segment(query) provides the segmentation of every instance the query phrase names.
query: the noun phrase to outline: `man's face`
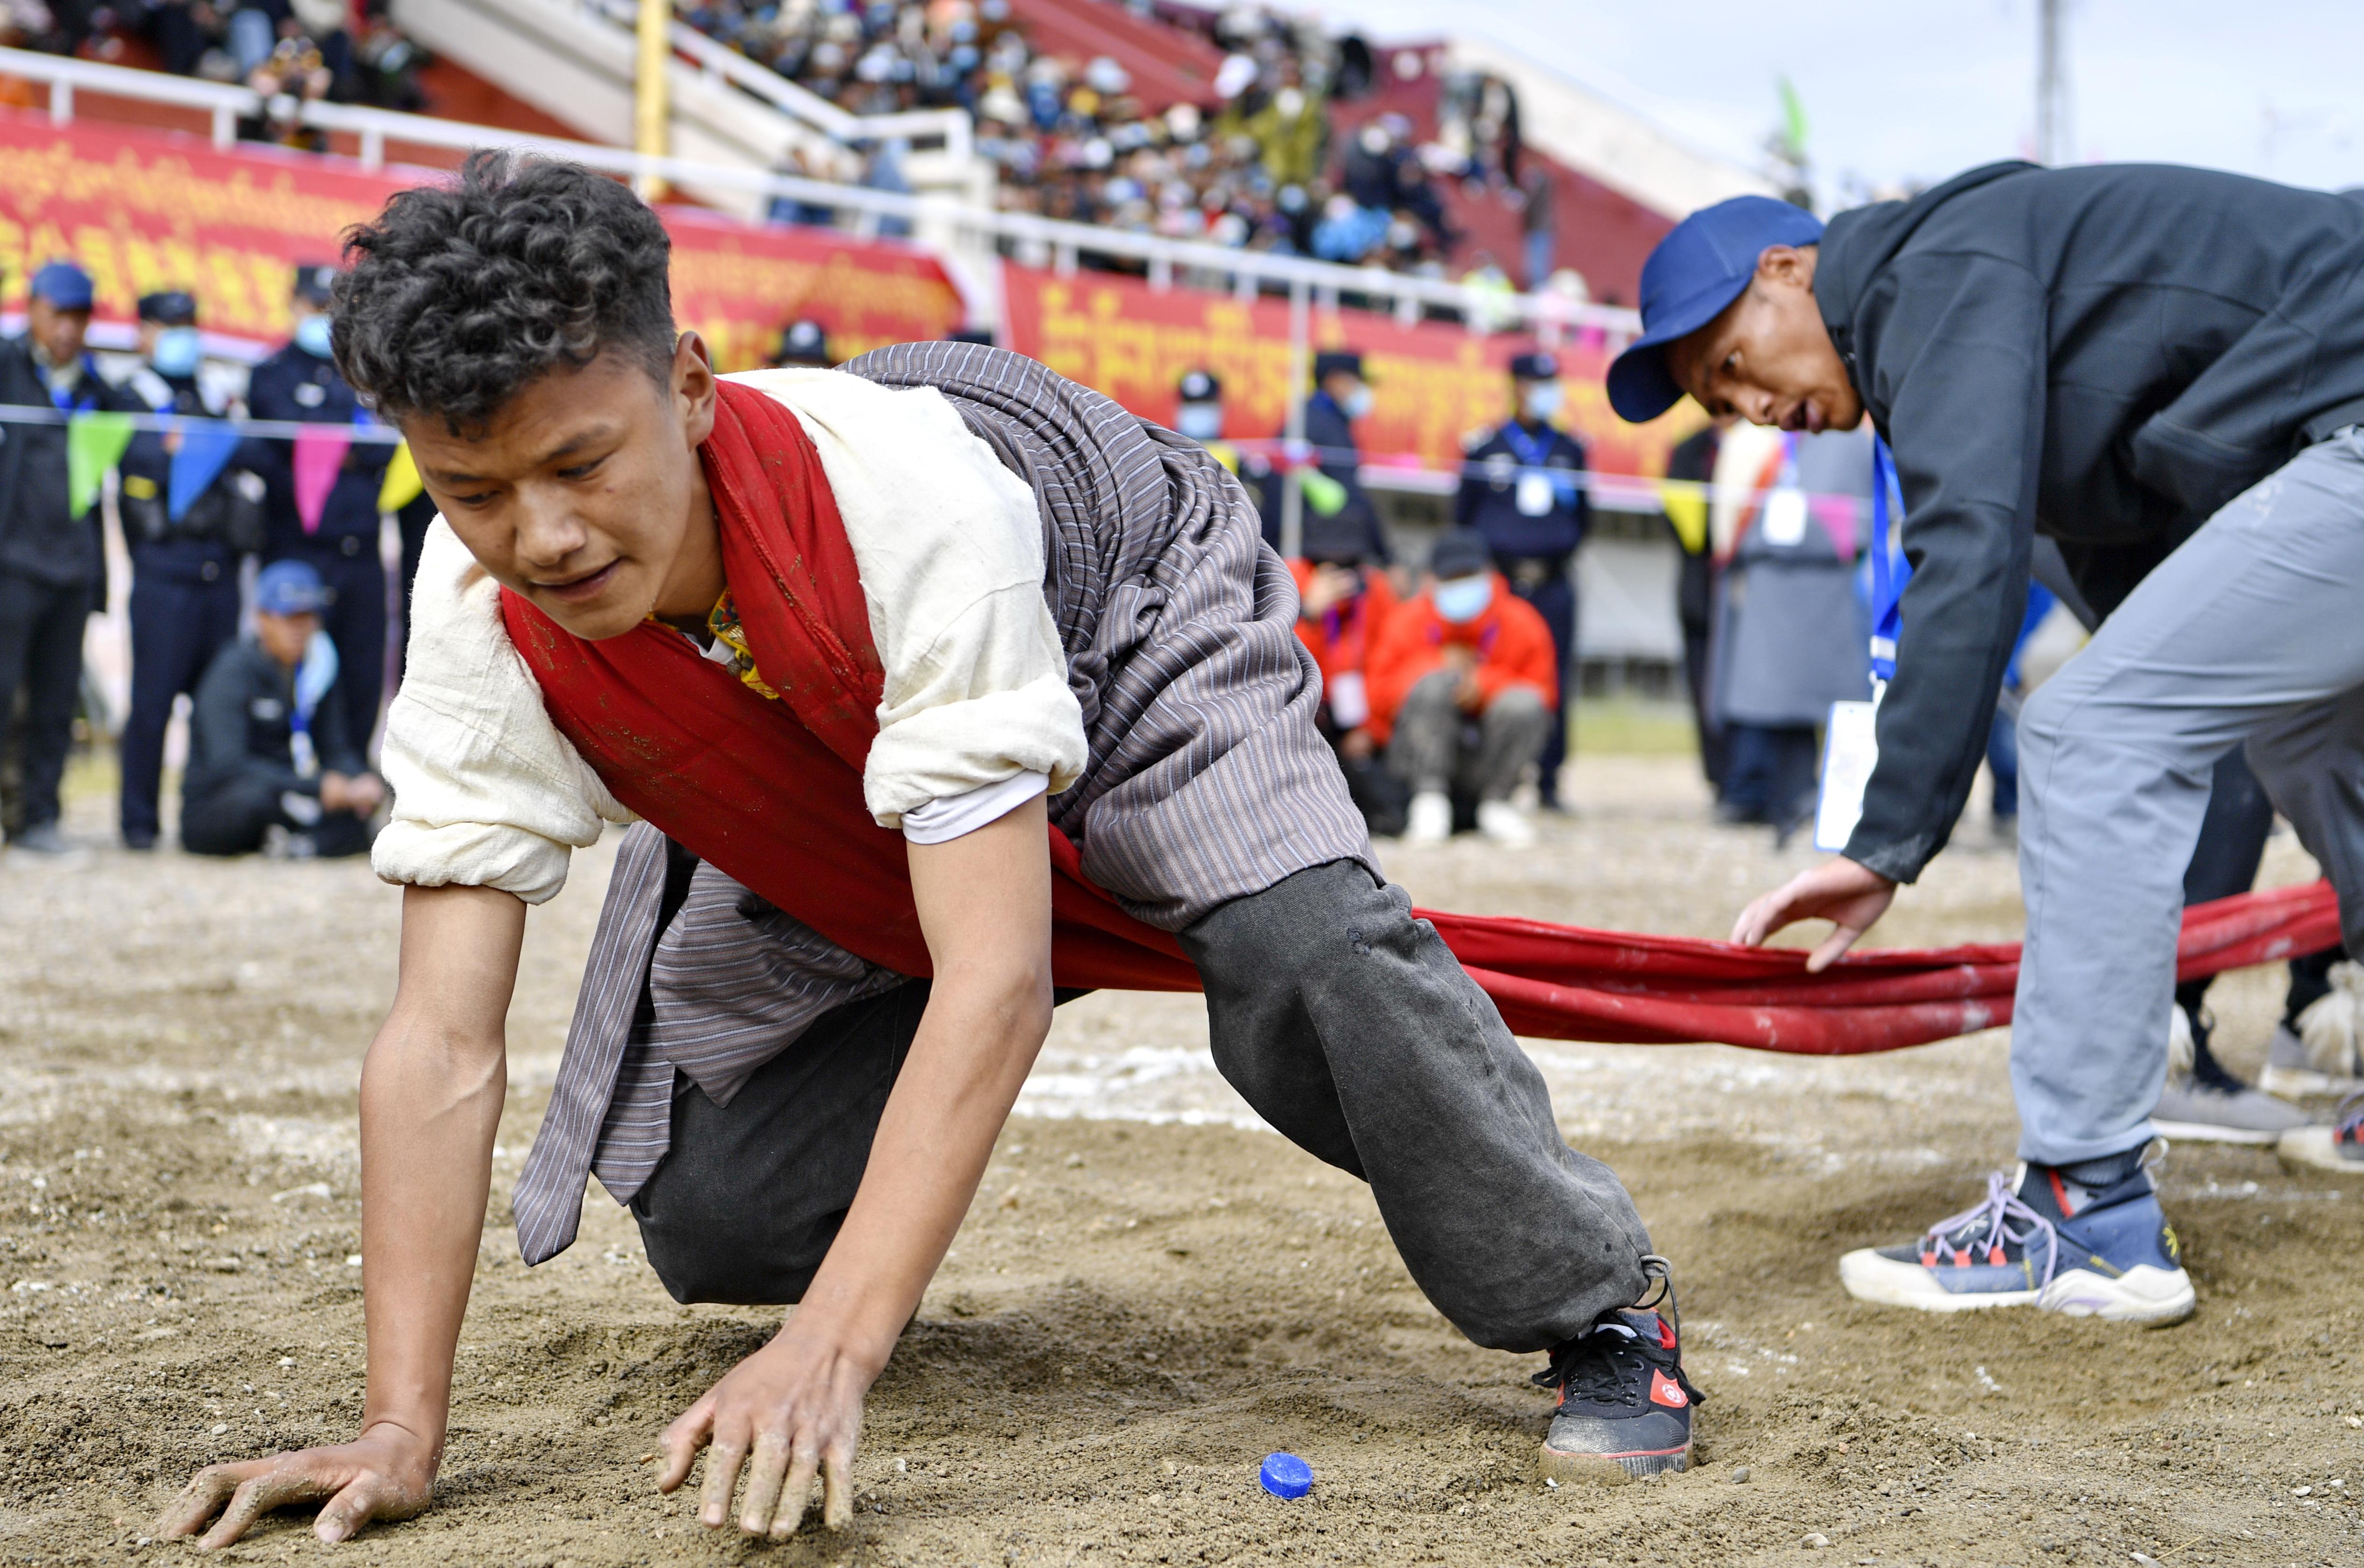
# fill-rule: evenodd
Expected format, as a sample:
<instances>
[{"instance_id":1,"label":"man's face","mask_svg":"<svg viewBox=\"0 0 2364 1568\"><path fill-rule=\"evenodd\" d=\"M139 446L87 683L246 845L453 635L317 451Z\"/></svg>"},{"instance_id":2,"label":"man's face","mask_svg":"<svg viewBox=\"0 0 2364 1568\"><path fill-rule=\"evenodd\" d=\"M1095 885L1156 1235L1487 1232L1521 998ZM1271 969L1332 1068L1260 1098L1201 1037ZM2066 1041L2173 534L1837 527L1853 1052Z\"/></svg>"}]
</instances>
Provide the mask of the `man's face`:
<instances>
[{"instance_id":1,"label":"man's face","mask_svg":"<svg viewBox=\"0 0 2364 1568\"><path fill-rule=\"evenodd\" d=\"M91 316L88 310L61 310L45 299L35 297L28 303L28 330L40 345L52 366L61 366L72 362L81 357Z\"/></svg>"},{"instance_id":2,"label":"man's face","mask_svg":"<svg viewBox=\"0 0 2364 1568\"><path fill-rule=\"evenodd\" d=\"M284 615L258 611L255 616L256 639L263 651L284 668L293 669L302 662L313 636L319 628L319 616L309 612Z\"/></svg>"},{"instance_id":3,"label":"man's face","mask_svg":"<svg viewBox=\"0 0 2364 1568\"><path fill-rule=\"evenodd\" d=\"M1733 414L1756 424L1801 432L1848 429L1860 423L1864 409L1819 312L1812 291L1816 252L1813 247L1774 246L1764 251L1747 289L1709 324L1667 346L1666 361L1673 378L1711 415Z\"/></svg>"},{"instance_id":4,"label":"man's face","mask_svg":"<svg viewBox=\"0 0 2364 1568\"><path fill-rule=\"evenodd\" d=\"M401 422L427 488L459 537L485 570L577 636L596 639L627 633L652 613L674 618L703 617L721 588L719 546L697 449L712 431L717 384L701 340L693 333L680 336L667 383L658 383L639 361L608 350L579 370L563 365L521 389L476 433L454 436L440 415L423 411Z\"/></svg>"}]
</instances>

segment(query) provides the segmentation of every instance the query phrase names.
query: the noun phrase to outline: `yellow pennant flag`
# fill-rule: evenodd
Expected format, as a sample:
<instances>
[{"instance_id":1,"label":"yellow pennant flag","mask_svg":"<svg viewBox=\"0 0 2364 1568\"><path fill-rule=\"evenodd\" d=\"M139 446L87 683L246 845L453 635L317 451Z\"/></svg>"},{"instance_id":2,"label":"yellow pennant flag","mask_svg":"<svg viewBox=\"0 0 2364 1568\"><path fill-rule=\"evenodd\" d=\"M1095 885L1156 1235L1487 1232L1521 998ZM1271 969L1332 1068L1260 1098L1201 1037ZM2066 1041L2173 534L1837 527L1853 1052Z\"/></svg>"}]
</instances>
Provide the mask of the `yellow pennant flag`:
<instances>
[{"instance_id":1,"label":"yellow pennant flag","mask_svg":"<svg viewBox=\"0 0 2364 1568\"><path fill-rule=\"evenodd\" d=\"M396 446L385 475L376 506L380 512L399 511L423 492L423 484L407 442Z\"/></svg>"}]
</instances>

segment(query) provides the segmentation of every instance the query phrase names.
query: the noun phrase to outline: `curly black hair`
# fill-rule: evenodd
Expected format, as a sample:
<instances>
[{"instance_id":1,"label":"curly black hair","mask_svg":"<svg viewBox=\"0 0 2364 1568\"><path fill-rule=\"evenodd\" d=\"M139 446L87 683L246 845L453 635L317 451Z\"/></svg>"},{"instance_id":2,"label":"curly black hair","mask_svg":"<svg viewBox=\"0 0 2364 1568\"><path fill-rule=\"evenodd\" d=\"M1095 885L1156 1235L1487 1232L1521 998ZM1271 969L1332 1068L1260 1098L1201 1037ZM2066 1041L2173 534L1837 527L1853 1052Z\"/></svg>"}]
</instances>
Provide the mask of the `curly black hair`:
<instances>
[{"instance_id":1,"label":"curly black hair","mask_svg":"<svg viewBox=\"0 0 2364 1568\"><path fill-rule=\"evenodd\" d=\"M563 161L484 150L469 156L454 183L407 190L391 197L376 220L345 235L346 269L334 286L333 355L347 381L382 413L396 420L422 413L440 416L455 434L481 429L507 398L562 362L580 368L606 350L631 357L662 383L668 378L676 342L668 284L669 238L656 215L622 184L590 169Z\"/></svg>"}]
</instances>

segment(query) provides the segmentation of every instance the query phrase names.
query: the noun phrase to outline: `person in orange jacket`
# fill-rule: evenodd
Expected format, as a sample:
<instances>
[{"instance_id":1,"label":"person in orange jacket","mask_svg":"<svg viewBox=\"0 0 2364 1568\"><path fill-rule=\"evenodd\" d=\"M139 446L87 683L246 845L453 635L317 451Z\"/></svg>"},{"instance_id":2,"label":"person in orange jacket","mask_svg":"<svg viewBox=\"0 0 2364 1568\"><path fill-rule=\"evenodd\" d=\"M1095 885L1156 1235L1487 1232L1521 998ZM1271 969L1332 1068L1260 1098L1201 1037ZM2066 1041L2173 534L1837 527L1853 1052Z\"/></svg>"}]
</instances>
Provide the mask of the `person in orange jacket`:
<instances>
[{"instance_id":1,"label":"person in orange jacket","mask_svg":"<svg viewBox=\"0 0 2364 1568\"><path fill-rule=\"evenodd\" d=\"M1335 519L1310 516L1305 522L1302 557L1288 561L1301 602L1296 632L1321 668L1323 698L1316 722L1338 758L1352 797L1373 836L1392 837L1404 831L1409 791L1380 756L1383 735L1373 734L1367 656L1400 600L1386 572L1370 561L1363 530L1339 527Z\"/></svg>"},{"instance_id":2,"label":"person in orange jacket","mask_svg":"<svg viewBox=\"0 0 2364 1568\"><path fill-rule=\"evenodd\" d=\"M1512 845L1533 842L1533 829L1509 799L1525 768L1538 760L1556 707L1558 673L1550 631L1538 613L1513 595L1493 568L1486 539L1474 529L1455 528L1436 542L1423 589L1391 614L1369 656L1367 676L1373 739L1387 745L1389 767L1413 789L1405 837L1414 842L1441 842L1452 833L1454 791L1478 797L1478 828L1491 840Z\"/></svg>"}]
</instances>

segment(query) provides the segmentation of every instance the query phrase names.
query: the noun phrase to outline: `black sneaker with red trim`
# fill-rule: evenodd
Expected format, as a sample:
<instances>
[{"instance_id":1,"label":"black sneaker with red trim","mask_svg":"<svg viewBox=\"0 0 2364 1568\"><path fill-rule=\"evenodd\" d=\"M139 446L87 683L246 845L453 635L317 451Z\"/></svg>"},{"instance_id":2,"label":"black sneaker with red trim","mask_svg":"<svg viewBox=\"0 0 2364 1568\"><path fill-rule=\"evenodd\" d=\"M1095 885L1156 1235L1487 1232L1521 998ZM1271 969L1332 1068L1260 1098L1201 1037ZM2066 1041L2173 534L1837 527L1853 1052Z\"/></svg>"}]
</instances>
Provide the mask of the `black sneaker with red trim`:
<instances>
[{"instance_id":1,"label":"black sneaker with red trim","mask_svg":"<svg viewBox=\"0 0 2364 1568\"><path fill-rule=\"evenodd\" d=\"M1682 1372L1678 1320L1665 1260L1652 1256L1644 1267L1666 1287L1649 1307L1605 1311L1586 1332L1553 1349L1549 1368L1533 1380L1541 1386L1557 1387L1561 1394L1540 1455L1542 1474L1559 1483L1619 1484L1643 1476L1688 1469L1692 1440L1693 1409L1703 1397Z\"/></svg>"}]
</instances>

